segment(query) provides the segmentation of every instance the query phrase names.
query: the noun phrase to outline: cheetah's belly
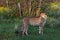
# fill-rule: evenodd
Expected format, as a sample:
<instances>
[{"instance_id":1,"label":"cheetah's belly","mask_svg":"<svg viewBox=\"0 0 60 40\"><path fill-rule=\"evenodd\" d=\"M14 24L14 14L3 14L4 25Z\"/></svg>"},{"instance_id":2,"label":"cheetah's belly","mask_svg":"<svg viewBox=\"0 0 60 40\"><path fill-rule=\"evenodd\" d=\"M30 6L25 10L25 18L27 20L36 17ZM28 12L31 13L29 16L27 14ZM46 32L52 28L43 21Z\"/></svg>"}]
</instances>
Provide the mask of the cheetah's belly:
<instances>
[{"instance_id":1,"label":"cheetah's belly","mask_svg":"<svg viewBox=\"0 0 60 40\"><path fill-rule=\"evenodd\" d=\"M38 20L36 21L29 21L29 24L34 26L35 25L40 25L40 21Z\"/></svg>"}]
</instances>

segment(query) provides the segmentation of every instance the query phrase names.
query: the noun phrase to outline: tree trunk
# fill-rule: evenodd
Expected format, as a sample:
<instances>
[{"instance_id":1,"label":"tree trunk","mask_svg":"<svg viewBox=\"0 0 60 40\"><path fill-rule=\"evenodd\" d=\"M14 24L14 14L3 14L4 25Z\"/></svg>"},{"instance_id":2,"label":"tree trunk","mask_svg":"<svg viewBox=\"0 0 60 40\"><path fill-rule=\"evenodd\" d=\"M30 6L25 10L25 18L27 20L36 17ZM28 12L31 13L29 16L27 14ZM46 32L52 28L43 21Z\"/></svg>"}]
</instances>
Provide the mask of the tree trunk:
<instances>
[{"instance_id":1,"label":"tree trunk","mask_svg":"<svg viewBox=\"0 0 60 40\"><path fill-rule=\"evenodd\" d=\"M6 4L8 8L8 0L6 0Z\"/></svg>"},{"instance_id":2,"label":"tree trunk","mask_svg":"<svg viewBox=\"0 0 60 40\"><path fill-rule=\"evenodd\" d=\"M38 8L36 10L36 16L39 16L41 10L42 0L38 0Z\"/></svg>"},{"instance_id":3,"label":"tree trunk","mask_svg":"<svg viewBox=\"0 0 60 40\"><path fill-rule=\"evenodd\" d=\"M31 0L28 0L28 10L30 16L31 10Z\"/></svg>"},{"instance_id":4,"label":"tree trunk","mask_svg":"<svg viewBox=\"0 0 60 40\"><path fill-rule=\"evenodd\" d=\"M24 1L23 4L24 15L27 16L28 15L27 12L28 14L28 9L27 0L22 0Z\"/></svg>"},{"instance_id":5,"label":"tree trunk","mask_svg":"<svg viewBox=\"0 0 60 40\"><path fill-rule=\"evenodd\" d=\"M21 15L21 6L19 1L18 3L18 10L20 17Z\"/></svg>"}]
</instances>

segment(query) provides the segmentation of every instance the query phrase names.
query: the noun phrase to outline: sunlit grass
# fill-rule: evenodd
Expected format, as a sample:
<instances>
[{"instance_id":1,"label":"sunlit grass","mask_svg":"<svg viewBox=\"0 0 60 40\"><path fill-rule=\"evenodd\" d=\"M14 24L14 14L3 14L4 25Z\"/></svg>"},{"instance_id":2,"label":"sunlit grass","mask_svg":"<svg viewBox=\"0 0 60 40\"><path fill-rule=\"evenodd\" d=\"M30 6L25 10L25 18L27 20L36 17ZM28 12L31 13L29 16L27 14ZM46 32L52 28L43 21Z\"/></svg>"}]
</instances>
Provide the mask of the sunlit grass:
<instances>
[{"instance_id":1,"label":"sunlit grass","mask_svg":"<svg viewBox=\"0 0 60 40\"><path fill-rule=\"evenodd\" d=\"M8 7L0 7L0 13L9 12L11 9Z\"/></svg>"},{"instance_id":2,"label":"sunlit grass","mask_svg":"<svg viewBox=\"0 0 60 40\"><path fill-rule=\"evenodd\" d=\"M55 3L51 3L50 5L52 9L60 9L60 2L53 2Z\"/></svg>"}]
</instances>

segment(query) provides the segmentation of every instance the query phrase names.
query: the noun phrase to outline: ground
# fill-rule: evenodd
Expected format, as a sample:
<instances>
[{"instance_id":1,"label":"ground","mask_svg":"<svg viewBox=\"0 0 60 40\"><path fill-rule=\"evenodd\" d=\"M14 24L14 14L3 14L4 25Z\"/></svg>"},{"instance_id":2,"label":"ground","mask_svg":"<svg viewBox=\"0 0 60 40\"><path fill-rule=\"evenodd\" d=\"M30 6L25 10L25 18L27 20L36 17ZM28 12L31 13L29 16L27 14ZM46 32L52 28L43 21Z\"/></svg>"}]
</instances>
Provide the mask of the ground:
<instances>
[{"instance_id":1,"label":"ground","mask_svg":"<svg viewBox=\"0 0 60 40\"><path fill-rule=\"evenodd\" d=\"M56 27L50 28L52 27L46 27L45 25L44 30L44 34L43 35L39 35L38 32L38 27L34 27L30 25L29 28L28 33L30 34L27 36L22 36L20 35L16 36L14 32L15 31L14 28L14 23L12 22L8 23L4 22L6 23L0 23L0 40L60 40L60 27ZM20 24L21 24L21 23L20 22Z\"/></svg>"}]
</instances>

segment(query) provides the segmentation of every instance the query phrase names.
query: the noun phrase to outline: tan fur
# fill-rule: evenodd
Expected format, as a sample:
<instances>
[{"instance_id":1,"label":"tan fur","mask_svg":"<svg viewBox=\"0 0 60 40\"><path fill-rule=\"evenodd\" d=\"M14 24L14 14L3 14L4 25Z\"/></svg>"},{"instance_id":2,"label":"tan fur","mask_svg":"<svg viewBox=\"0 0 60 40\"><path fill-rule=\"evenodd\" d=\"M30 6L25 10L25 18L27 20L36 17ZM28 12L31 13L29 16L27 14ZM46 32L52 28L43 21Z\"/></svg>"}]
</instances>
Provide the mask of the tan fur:
<instances>
[{"instance_id":1,"label":"tan fur","mask_svg":"<svg viewBox=\"0 0 60 40\"><path fill-rule=\"evenodd\" d=\"M39 26L39 34L41 34L42 33L43 35L43 31L44 25L46 21L47 17L48 16L44 13L41 13L39 17L27 17L23 18L22 23L23 21L23 25L21 29L22 29L22 35L26 34L27 35L28 35L27 30L28 30L28 26L29 24L35 26L35 25Z\"/></svg>"}]
</instances>

